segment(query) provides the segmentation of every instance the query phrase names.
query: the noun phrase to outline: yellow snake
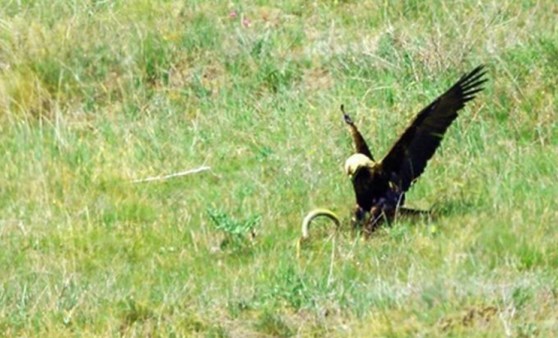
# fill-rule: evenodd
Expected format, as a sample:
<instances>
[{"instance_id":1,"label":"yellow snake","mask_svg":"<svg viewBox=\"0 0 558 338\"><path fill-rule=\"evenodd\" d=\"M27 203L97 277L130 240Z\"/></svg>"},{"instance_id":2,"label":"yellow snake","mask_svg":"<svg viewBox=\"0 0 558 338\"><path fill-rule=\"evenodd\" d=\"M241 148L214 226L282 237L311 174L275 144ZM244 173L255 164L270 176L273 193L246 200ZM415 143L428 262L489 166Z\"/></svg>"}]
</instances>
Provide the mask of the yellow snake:
<instances>
[{"instance_id":1,"label":"yellow snake","mask_svg":"<svg viewBox=\"0 0 558 338\"><path fill-rule=\"evenodd\" d=\"M314 219L321 216L325 216L334 222L337 228L341 227L340 226L340 221L337 215L333 212L327 209L321 208L317 208L310 211L304 218L302 224L302 233L301 240L306 240L310 237L309 232L310 225Z\"/></svg>"}]
</instances>

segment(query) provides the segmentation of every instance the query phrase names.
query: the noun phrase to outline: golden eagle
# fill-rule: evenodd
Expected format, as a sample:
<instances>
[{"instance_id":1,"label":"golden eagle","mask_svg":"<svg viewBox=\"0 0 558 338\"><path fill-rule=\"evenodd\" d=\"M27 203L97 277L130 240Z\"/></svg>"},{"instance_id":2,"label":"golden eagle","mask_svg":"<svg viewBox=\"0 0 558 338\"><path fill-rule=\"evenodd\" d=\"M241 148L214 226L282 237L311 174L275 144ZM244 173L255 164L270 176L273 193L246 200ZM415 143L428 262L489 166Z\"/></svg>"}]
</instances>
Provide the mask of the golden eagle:
<instances>
[{"instance_id":1,"label":"golden eagle","mask_svg":"<svg viewBox=\"0 0 558 338\"><path fill-rule=\"evenodd\" d=\"M356 195L356 205L353 216L354 225L362 225L367 232L374 230L382 220L391 221L397 212L416 213L420 211L403 208L405 193L423 172L429 159L433 156L447 129L458 116L458 111L464 107L465 103L473 99L477 93L483 89L481 85L488 80L484 77L486 73L484 66L479 66L469 73L461 77L453 86L419 113L384 158L380 162L376 162L365 140L352 120L341 106L345 122L348 126L354 142L355 153L346 160L344 168L346 173L351 179Z\"/></svg>"}]
</instances>

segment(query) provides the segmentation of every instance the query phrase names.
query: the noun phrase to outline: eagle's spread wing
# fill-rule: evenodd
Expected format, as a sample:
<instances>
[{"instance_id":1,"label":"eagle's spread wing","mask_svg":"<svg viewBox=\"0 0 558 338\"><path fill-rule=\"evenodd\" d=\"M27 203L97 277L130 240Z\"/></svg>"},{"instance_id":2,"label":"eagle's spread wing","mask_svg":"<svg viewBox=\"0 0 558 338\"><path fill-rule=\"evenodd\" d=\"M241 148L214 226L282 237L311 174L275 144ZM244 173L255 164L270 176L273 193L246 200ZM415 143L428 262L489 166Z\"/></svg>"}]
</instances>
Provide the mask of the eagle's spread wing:
<instances>
[{"instance_id":1,"label":"eagle's spread wing","mask_svg":"<svg viewBox=\"0 0 558 338\"><path fill-rule=\"evenodd\" d=\"M465 75L447 91L420 112L382 161L382 168L388 172L395 173L401 181L401 187L405 192L409 188L413 181L419 177L425 169L427 162L433 155L440 143L446 130L458 115L458 111L464 107L465 103L473 99L476 93L482 90L481 86L487 79L483 78L486 73L483 66L479 66L469 73Z\"/></svg>"},{"instance_id":2,"label":"eagle's spread wing","mask_svg":"<svg viewBox=\"0 0 558 338\"><path fill-rule=\"evenodd\" d=\"M341 111L342 111L345 123L349 126L350 130L353 140L355 151L356 153L360 153L365 155L373 161L375 161L371 153L367 144L362 135L350 117L345 111L343 105L341 105Z\"/></svg>"}]
</instances>

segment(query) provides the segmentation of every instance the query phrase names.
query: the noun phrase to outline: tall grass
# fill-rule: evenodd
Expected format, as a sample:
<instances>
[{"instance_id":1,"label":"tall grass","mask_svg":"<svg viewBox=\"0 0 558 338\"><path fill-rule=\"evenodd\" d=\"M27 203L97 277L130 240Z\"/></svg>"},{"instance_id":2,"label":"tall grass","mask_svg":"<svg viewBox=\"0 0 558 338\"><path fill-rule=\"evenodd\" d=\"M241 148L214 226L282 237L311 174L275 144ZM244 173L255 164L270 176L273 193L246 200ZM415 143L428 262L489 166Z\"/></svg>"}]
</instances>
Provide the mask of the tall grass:
<instances>
[{"instance_id":1,"label":"tall grass","mask_svg":"<svg viewBox=\"0 0 558 338\"><path fill-rule=\"evenodd\" d=\"M558 329L558 275L556 179L557 145L558 32L555 18L558 8L552 1L490 2L443 1L390 3L338 1L313 3L293 0L278 4L266 1L209 3L200 1L42 2L0 1L0 309L0 332L7 336L293 336L552 336ZM449 130L441 148L407 198L408 205L437 210L436 219L402 220L365 241L346 230L355 196L340 167L352 148L338 108L343 103L367 136L376 158L383 156L414 115L464 73L480 63L488 65L490 82ZM297 252L300 220L313 207L328 207L342 216L345 230L335 234L324 229ZM211 172L155 183L133 184L134 179L180 171L202 165L212 166Z\"/></svg>"}]
</instances>

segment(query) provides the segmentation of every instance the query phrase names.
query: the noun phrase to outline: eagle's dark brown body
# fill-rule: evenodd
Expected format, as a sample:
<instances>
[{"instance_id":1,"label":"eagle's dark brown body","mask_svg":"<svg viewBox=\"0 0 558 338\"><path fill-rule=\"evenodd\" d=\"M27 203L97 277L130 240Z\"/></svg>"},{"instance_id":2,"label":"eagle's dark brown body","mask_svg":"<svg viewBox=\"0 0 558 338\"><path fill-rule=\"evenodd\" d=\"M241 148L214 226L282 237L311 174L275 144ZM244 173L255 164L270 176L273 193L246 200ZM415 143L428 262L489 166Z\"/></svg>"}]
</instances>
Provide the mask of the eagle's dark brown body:
<instances>
[{"instance_id":1,"label":"eagle's dark brown body","mask_svg":"<svg viewBox=\"0 0 558 338\"><path fill-rule=\"evenodd\" d=\"M486 73L483 66L479 66L469 73L465 75L447 91L420 112L383 159L379 162L375 162L367 144L351 118L343 111L345 121L349 127L354 141L355 153L345 162L345 171L351 178L356 196L356 205L354 215L354 221L358 224L363 225L365 229L371 231L384 219L391 220L397 212L417 213L416 211L402 208L404 201L404 195L413 183L423 172L429 159L433 156L447 129L458 116L458 111L464 107L465 103L473 99L476 93L482 90L481 85L487 80L483 77Z\"/></svg>"}]
</instances>

